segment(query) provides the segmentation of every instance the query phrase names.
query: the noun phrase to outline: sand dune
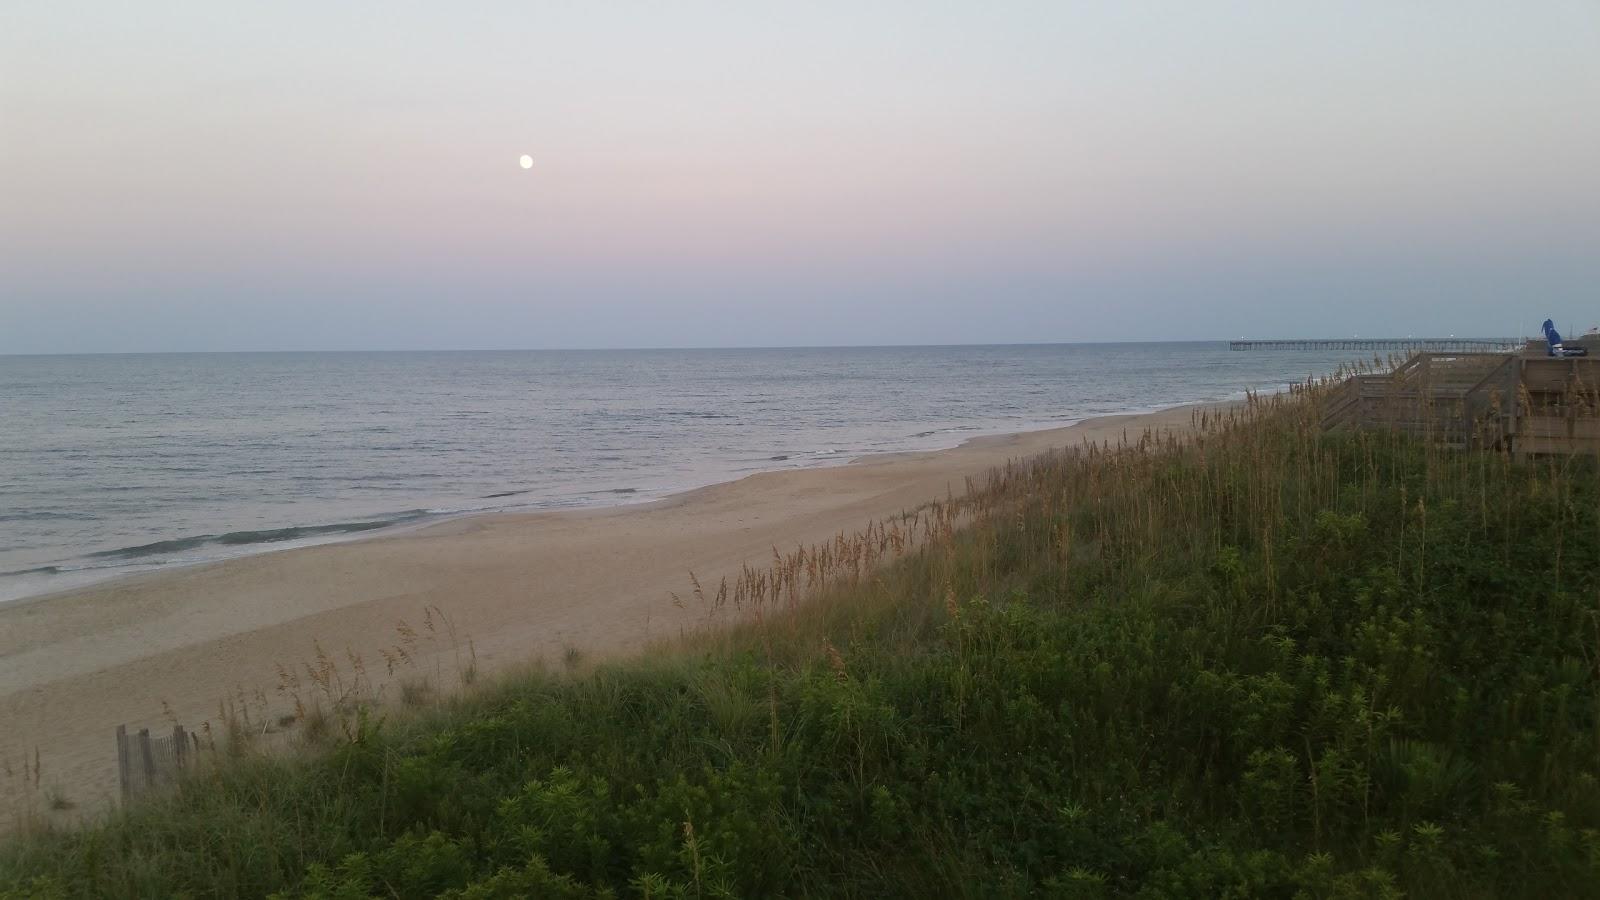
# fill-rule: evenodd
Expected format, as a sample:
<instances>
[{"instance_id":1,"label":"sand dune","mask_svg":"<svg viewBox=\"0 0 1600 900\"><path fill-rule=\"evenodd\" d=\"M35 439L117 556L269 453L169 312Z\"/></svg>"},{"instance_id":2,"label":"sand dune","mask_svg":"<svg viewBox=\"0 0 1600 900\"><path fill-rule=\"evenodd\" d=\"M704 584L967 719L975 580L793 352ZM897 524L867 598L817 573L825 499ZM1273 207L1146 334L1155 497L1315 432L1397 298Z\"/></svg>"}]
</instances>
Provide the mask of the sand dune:
<instances>
[{"instance_id":1,"label":"sand dune","mask_svg":"<svg viewBox=\"0 0 1600 900\"><path fill-rule=\"evenodd\" d=\"M1113 442L1148 428L1187 430L1193 410L1184 408L1146 415L1106 417L1068 428L976 439L952 450L875 458L833 468L763 473L648 504L594 510L471 517L360 541L290 550L122 579L69 593L0 605L0 759L15 766L38 751L44 787L56 786L82 812L99 808L116 794L115 726L169 727L173 719L192 728L215 718L224 695L266 696L273 716L287 709L275 692L278 666L299 667L314 657L314 641L343 660L347 650L361 654L372 672L384 673L379 648L395 645L400 620L420 629L425 607L438 607L454 624L462 653L469 637L485 673L575 648L591 656L627 653L699 623L702 611L674 606L668 591L685 593L690 569L709 582L770 558L773 548L810 544L963 489L966 478L1012 459L1089 441ZM0 767L0 821L24 808L24 789ZM454 653L441 636L419 667L454 669Z\"/></svg>"}]
</instances>

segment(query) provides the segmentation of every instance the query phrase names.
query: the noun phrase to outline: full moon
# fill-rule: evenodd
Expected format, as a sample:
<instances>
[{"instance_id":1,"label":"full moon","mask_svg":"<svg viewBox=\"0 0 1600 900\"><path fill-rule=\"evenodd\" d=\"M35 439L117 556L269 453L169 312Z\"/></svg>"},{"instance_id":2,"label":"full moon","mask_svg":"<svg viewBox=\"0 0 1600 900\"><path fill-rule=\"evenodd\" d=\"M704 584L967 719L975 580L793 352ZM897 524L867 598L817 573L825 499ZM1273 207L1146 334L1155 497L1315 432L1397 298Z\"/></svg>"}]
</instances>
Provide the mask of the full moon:
<instances>
[{"instance_id":1,"label":"full moon","mask_svg":"<svg viewBox=\"0 0 1600 900\"><path fill-rule=\"evenodd\" d=\"M533 164L533 160L531 156L527 155L522 155L520 158L520 164L523 169L530 169Z\"/></svg>"}]
</instances>

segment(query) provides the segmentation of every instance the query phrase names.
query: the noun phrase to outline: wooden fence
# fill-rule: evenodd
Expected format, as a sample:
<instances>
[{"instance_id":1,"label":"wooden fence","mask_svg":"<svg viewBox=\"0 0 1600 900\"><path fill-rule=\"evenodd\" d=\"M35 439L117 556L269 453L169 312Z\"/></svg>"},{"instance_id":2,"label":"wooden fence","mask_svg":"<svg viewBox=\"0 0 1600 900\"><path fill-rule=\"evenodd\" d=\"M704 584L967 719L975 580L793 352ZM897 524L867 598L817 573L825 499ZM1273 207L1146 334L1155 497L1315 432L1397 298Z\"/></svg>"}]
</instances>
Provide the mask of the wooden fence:
<instances>
[{"instance_id":1,"label":"wooden fence","mask_svg":"<svg viewBox=\"0 0 1600 900\"><path fill-rule=\"evenodd\" d=\"M118 725L116 735L121 795L124 801L142 793L174 783L183 770L193 765L198 755L199 737L189 733L180 725L175 725L170 733L154 736L145 727L130 735L125 725Z\"/></svg>"}]
</instances>

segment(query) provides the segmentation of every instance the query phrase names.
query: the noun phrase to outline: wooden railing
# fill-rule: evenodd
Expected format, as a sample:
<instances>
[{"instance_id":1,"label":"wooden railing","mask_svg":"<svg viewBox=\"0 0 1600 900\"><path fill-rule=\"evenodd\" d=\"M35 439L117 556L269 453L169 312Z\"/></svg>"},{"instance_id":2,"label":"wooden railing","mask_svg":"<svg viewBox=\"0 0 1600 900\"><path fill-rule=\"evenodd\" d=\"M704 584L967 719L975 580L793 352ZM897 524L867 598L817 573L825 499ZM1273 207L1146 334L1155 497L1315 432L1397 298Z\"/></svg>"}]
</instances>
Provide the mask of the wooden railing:
<instances>
[{"instance_id":1,"label":"wooden railing","mask_svg":"<svg viewBox=\"0 0 1600 900\"><path fill-rule=\"evenodd\" d=\"M1324 429L1346 427L1393 428L1460 447L1496 447L1521 455L1531 453L1600 453L1600 359L1563 359L1511 354L1418 352L1388 373L1356 375L1330 391L1323 400L1321 419Z\"/></svg>"}]
</instances>

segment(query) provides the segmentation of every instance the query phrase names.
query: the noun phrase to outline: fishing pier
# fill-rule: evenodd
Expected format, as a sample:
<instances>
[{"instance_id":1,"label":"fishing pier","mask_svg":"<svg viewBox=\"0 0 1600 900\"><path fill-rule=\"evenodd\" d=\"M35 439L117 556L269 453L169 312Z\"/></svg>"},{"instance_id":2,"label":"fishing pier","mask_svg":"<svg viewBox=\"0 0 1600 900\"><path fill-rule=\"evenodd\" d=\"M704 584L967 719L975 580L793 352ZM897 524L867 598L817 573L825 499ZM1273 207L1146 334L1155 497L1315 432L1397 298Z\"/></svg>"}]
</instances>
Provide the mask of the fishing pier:
<instances>
[{"instance_id":1,"label":"fishing pier","mask_svg":"<svg viewBox=\"0 0 1600 900\"><path fill-rule=\"evenodd\" d=\"M1461 339L1450 338L1327 339L1303 340L1230 340L1230 350L1238 351L1257 350L1352 350L1390 352L1505 352L1521 347L1523 343L1522 339L1500 338L1477 338Z\"/></svg>"}]
</instances>

